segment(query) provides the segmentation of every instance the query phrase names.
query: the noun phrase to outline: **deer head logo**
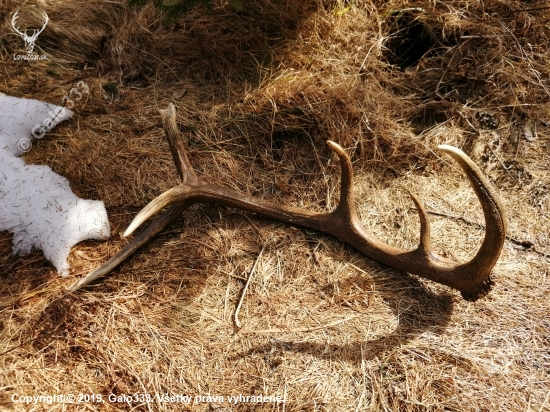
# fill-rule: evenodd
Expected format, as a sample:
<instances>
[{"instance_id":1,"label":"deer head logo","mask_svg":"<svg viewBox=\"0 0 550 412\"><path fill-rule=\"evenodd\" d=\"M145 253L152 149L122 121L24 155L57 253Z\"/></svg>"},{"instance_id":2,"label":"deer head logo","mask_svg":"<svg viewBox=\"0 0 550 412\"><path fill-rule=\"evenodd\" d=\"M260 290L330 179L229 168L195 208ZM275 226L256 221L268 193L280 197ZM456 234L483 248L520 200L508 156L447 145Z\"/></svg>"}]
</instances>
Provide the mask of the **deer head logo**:
<instances>
[{"instance_id":1,"label":"deer head logo","mask_svg":"<svg viewBox=\"0 0 550 412\"><path fill-rule=\"evenodd\" d=\"M39 29L25 29L22 33L16 26L16 21L18 17L18 11L16 11L13 16L11 21L13 29L22 37L25 43L25 47L28 54L32 53L35 45L35 42L38 36L45 28L49 20L47 14L43 11L44 21L43 26ZM33 33L30 35L26 34L30 31Z\"/></svg>"}]
</instances>

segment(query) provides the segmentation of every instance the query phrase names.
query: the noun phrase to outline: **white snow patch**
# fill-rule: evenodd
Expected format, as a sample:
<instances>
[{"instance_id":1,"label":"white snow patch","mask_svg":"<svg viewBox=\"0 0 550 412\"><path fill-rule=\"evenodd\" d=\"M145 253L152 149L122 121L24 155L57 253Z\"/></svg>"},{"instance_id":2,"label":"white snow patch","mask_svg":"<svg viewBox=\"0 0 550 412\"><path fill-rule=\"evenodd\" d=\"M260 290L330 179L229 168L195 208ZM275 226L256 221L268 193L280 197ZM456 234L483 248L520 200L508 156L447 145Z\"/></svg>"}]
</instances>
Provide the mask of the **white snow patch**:
<instances>
[{"instance_id":1,"label":"white snow patch","mask_svg":"<svg viewBox=\"0 0 550 412\"><path fill-rule=\"evenodd\" d=\"M22 255L29 253L33 247L42 249L46 258L56 267L58 272L65 276L69 273L68 255L72 246L86 239L106 240L110 235L110 228L103 201L81 199L71 192L68 179L55 173L47 166L27 165L18 157L22 152L17 144L23 138L32 139L31 134L34 126L55 117L55 124L73 115L68 109L35 100L16 98L0 93L0 230L8 230L14 233L12 253Z\"/></svg>"}]
</instances>

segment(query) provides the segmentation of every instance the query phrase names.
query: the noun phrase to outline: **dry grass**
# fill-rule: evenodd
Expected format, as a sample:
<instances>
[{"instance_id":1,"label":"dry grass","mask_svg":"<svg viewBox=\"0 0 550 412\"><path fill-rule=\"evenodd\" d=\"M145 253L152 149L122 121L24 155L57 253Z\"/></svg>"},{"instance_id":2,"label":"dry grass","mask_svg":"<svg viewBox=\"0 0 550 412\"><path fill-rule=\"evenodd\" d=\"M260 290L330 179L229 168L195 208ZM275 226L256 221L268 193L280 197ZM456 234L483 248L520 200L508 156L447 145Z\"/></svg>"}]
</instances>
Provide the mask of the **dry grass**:
<instances>
[{"instance_id":1,"label":"dry grass","mask_svg":"<svg viewBox=\"0 0 550 412\"><path fill-rule=\"evenodd\" d=\"M550 411L550 304L548 299L550 242L549 109L549 11L539 3L514 1L353 1L249 0L240 14L221 4L208 13L197 9L167 27L154 9L128 10L122 2L45 1L40 4L51 20L37 42L37 52L49 54L46 62L13 61L12 54L23 52L22 41L10 28L11 16L21 3L7 0L0 2L1 92L58 103L78 79L90 85L90 96L76 105L74 119L37 143L25 161L47 165L68 178L75 194L105 201L114 237L107 242L83 242L71 253L72 276L62 280L38 251L22 258L11 256L11 234L0 232L0 410L360 411ZM174 101L192 162L203 178L252 194L319 211L335 206L339 168L323 142L330 138L349 148L356 166L358 207L366 227L384 240L402 247L413 247L418 238L418 220L405 191L417 192L432 212L435 247L458 261L470 258L483 238L481 209L462 175L449 163L431 151L441 142L457 145L469 153L501 191L509 221L509 237L495 270L497 285L488 297L471 305L450 289L389 269L363 257L333 239L220 207L198 205L108 278L72 296L62 296L59 291L98 266L126 243L119 235L143 205L178 182L157 111ZM72 393L107 394L263 395L284 397L286 403L200 403L193 406L171 403L79 403L23 405L11 401L12 394L36 396ZM241 330L234 329L233 316L243 285L263 248L240 313Z\"/></svg>"}]
</instances>

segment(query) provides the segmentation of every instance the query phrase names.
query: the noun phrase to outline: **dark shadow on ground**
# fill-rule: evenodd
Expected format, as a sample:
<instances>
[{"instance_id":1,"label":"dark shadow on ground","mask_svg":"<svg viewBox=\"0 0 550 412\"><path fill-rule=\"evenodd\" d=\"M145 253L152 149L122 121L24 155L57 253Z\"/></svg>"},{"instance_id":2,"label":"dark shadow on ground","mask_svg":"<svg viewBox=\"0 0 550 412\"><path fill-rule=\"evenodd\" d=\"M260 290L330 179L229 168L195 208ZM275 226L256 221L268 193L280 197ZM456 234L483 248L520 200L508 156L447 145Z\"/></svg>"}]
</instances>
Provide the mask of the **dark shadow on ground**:
<instances>
[{"instance_id":1,"label":"dark shadow on ground","mask_svg":"<svg viewBox=\"0 0 550 412\"><path fill-rule=\"evenodd\" d=\"M432 291L417 278L394 270L383 271L383 276L366 279L366 275L360 275L348 279L344 282L360 285L366 282L374 282L376 291L394 314L398 321L397 326L392 333L376 339L359 341L343 345L312 342L304 341L302 337L299 341L279 339L273 337L269 343L254 347L249 350L230 356L235 360L249 356L269 357L276 353L288 352L312 355L323 359L340 360L355 363L380 357L409 342L424 333L439 334L443 333L451 317L453 309L453 297L451 293L436 293ZM365 259L361 263L353 262L367 273L380 273L380 266ZM357 315L365 322L369 322L369 312L368 308ZM391 283L389 288L385 282Z\"/></svg>"}]
</instances>

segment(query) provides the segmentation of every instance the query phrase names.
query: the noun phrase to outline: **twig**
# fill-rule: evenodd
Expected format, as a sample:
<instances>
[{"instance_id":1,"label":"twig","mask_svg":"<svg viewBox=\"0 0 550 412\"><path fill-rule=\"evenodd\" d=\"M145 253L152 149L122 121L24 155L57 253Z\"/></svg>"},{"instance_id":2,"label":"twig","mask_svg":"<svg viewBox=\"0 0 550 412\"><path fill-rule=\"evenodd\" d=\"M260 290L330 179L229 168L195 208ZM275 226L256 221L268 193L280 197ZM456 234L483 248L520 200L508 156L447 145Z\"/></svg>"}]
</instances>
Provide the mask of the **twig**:
<instances>
[{"instance_id":1,"label":"twig","mask_svg":"<svg viewBox=\"0 0 550 412\"><path fill-rule=\"evenodd\" d=\"M359 315L352 315L347 317L327 324L310 327L304 327L288 329L276 328L271 329L255 330L251 330L245 332L247 333L281 333L304 332L310 332L332 327L339 325L355 318L359 317Z\"/></svg>"},{"instance_id":2,"label":"twig","mask_svg":"<svg viewBox=\"0 0 550 412\"><path fill-rule=\"evenodd\" d=\"M249 275L246 283L244 287L240 298L234 314L234 319L235 325L239 328L241 328L241 325L238 316L241 307L246 293L256 268L257 264L259 261L265 248L265 246L263 246L257 258L256 259Z\"/></svg>"},{"instance_id":3,"label":"twig","mask_svg":"<svg viewBox=\"0 0 550 412\"><path fill-rule=\"evenodd\" d=\"M546 7L535 8L525 9L513 10L501 12L500 14L505 14L516 13L532 11L537 11L541 10L550 9L550 6L546 6Z\"/></svg>"},{"instance_id":4,"label":"twig","mask_svg":"<svg viewBox=\"0 0 550 412\"><path fill-rule=\"evenodd\" d=\"M536 249L531 241L527 240L520 240L510 236L506 234L506 239L515 245L520 246L537 254L541 256L546 258L550 258L550 254L540 251ZM464 223L468 225L477 227L481 229L485 229L485 225L467 220L463 217L459 216L436 211L427 209L427 213L434 215L451 219ZM412 210L418 210L414 207L411 207Z\"/></svg>"}]
</instances>

